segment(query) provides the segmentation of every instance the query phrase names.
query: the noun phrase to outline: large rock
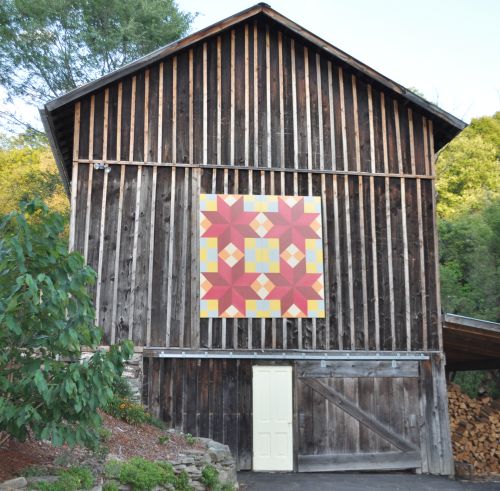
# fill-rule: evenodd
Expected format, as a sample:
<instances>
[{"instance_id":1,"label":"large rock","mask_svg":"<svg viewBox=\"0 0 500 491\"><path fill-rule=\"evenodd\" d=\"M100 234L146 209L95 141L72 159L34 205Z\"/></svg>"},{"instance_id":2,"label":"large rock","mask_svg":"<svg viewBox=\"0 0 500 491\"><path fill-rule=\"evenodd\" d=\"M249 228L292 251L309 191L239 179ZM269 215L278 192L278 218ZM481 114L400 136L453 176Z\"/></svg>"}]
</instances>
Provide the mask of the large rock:
<instances>
[{"instance_id":1,"label":"large rock","mask_svg":"<svg viewBox=\"0 0 500 491\"><path fill-rule=\"evenodd\" d=\"M0 490L3 491L7 491L21 489L25 488L27 485L27 480L23 477L20 477L12 479L3 482L0 485Z\"/></svg>"}]
</instances>

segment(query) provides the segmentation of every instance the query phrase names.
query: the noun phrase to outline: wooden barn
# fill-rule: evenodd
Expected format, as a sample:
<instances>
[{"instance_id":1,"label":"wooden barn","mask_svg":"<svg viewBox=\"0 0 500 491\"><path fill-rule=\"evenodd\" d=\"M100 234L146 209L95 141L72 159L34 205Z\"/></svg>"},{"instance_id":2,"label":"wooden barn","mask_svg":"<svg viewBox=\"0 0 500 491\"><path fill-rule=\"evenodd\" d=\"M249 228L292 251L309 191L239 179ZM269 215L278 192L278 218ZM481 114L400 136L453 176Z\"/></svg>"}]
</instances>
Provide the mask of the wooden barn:
<instances>
[{"instance_id":1,"label":"wooden barn","mask_svg":"<svg viewBox=\"0 0 500 491\"><path fill-rule=\"evenodd\" d=\"M435 474L452 474L440 307L435 205L435 156L466 124L353 58L261 3L225 20L156 51L108 75L47 103L40 112L71 201L70 248L81 252L98 274L94 289L97 323L104 328L108 345L129 338L143 354L143 396L151 411L175 428L229 444L241 469L310 471L339 470L408 469Z\"/></svg>"}]
</instances>

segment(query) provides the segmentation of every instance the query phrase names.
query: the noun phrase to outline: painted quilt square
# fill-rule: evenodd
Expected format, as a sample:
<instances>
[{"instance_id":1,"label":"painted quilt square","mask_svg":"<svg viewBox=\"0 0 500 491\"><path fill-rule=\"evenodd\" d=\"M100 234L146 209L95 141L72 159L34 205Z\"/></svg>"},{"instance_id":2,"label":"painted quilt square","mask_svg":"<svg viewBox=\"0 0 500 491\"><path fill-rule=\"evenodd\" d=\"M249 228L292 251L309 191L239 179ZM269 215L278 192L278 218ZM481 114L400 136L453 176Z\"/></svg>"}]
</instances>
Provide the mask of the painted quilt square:
<instances>
[{"instance_id":1,"label":"painted quilt square","mask_svg":"<svg viewBox=\"0 0 500 491\"><path fill-rule=\"evenodd\" d=\"M319 197L248 195L229 195L201 194L200 199L200 317L231 317L264 318L296 317L325 318L324 297L321 201Z\"/></svg>"}]
</instances>

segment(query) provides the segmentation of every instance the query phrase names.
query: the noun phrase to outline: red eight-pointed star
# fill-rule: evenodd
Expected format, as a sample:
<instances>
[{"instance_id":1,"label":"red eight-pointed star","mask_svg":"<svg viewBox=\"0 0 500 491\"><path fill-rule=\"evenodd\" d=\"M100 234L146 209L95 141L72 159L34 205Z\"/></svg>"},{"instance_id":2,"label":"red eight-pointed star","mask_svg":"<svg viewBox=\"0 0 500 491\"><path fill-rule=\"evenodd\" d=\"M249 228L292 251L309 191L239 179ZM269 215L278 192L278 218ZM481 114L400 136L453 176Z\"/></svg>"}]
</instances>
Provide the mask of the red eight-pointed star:
<instances>
[{"instance_id":1,"label":"red eight-pointed star","mask_svg":"<svg viewBox=\"0 0 500 491\"><path fill-rule=\"evenodd\" d=\"M320 215L316 213L305 213L303 199L290 207L284 199L278 200L279 206L279 213L267 213L266 215L273 224L271 230L267 233L266 238L280 238L280 251L283 252L291 243L295 244L297 248L303 251L305 250L305 239L312 238L316 239L320 236L311 228L311 223Z\"/></svg>"},{"instance_id":2,"label":"red eight-pointed star","mask_svg":"<svg viewBox=\"0 0 500 491\"><path fill-rule=\"evenodd\" d=\"M266 273L266 275L276 287L268 294L267 299L272 299L281 300L281 308L282 316L294 304L299 308L304 315L302 316L307 316L308 309L307 300L321 300L322 298L315 290L312 286L322 275L319 273L306 273L306 262L304 258L293 268L284 260L280 260L280 273Z\"/></svg>"},{"instance_id":3,"label":"red eight-pointed star","mask_svg":"<svg viewBox=\"0 0 500 491\"><path fill-rule=\"evenodd\" d=\"M250 225L251 221L257 216L258 212L248 212L244 211L244 203L243 196L239 197L232 205L227 204L219 195L217 198L217 211L203 211L204 216L208 219L211 225L206 230L202 237L217 237L219 252L228 244L232 243L242 251L244 251L244 238L258 237L258 235Z\"/></svg>"},{"instance_id":4,"label":"red eight-pointed star","mask_svg":"<svg viewBox=\"0 0 500 491\"><path fill-rule=\"evenodd\" d=\"M228 307L232 305L241 313L236 315L229 315L229 317L244 317L246 314L246 308L245 301L260 298L251 286L260 273L245 273L244 268L245 261L242 259L235 264L232 268L219 258L218 265L218 272L214 273L201 273L213 285L203 297L204 300L216 299L218 302L219 315L222 316Z\"/></svg>"}]
</instances>

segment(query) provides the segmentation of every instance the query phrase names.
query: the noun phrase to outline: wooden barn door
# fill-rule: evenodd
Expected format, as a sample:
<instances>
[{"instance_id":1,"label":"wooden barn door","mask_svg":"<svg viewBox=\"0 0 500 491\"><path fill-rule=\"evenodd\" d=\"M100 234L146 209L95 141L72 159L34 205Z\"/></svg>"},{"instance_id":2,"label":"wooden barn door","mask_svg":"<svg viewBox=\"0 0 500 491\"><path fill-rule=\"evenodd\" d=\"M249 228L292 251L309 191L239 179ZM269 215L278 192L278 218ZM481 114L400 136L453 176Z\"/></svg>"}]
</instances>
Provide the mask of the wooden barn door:
<instances>
[{"instance_id":1,"label":"wooden barn door","mask_svg":"<svg viewBox=\"0 0 500 491\"><path fill-rule=\"evenodd\" d=\"M296 402L296 414L298 425L298 472L362 470L389 470L417 468L421 467L420 445L419 441L420 411L418 373L418 362L364 361L346 362L342 361L320 362L297 362L295 386Z\"/></svg>"}]
</instances>

